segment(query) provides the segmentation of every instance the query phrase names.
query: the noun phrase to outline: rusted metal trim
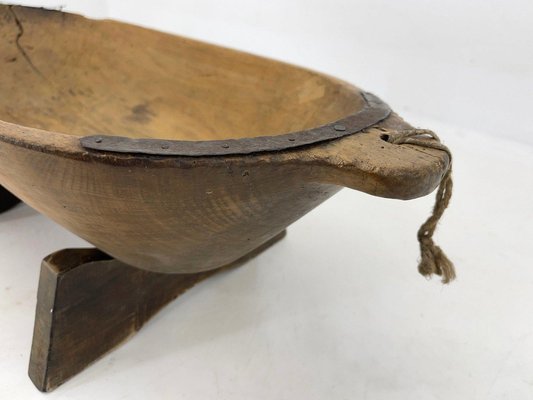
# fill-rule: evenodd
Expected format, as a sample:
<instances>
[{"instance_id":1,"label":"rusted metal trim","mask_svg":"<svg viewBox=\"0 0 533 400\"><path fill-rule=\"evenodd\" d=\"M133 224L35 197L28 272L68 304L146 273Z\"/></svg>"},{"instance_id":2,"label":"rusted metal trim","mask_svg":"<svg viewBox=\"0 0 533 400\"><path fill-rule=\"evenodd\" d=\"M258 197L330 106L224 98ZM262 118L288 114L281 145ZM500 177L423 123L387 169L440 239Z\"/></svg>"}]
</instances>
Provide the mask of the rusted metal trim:
<instances>
[{"instance_id":1,"label":"rusted metal trim","mask_svg":"<svg viewBox=\"0 0 533 400\"><path fill-rule=\"evenodd\" d=\"M82 137L80 141L83 148L93 150L122 153L141 154L165 156L189 156L193 157L206 156L242 155L263 152L270 152L291 149L339 138L357 133L375 124L388 117L391 111L389 107L377 97L372 94L367 92L361 93L365 101L364 107L359 111L349 116L322 126L302 131L272 136L262 136L250 138L204 141L163 140L159 139L135 139L118 136L96 135Z\"/></svg>"}]
</instances>

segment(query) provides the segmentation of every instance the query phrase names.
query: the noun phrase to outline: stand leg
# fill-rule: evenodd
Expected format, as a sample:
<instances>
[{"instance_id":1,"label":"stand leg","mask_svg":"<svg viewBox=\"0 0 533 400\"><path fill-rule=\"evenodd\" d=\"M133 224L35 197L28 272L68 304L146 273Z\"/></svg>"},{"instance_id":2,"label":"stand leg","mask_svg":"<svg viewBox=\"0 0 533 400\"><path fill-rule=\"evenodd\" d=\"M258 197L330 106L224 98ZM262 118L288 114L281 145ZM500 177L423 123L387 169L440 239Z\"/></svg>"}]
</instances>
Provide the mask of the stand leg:
<instances>
[{"instance_id":1,"label":"stand leg","mask_svg":"<svg viewBox=\"0 0 533 400\"><path fill-rule=\"evenodd\" d=\"M7 190L1 186L0 187L0 212L4 212L13 207L21 201Z\"/></svg>"},{"instance_id":2,"label":"stand leg","mask_svg":"<svg viewBox=\"0 0 533 400\"><path fill-rule=\"evenodd\" d=\"M43 260L39 284L34 333L29 369L29 376L38 389L46 392L54 389L117 346L140 329L146 321L164 306L200 281L216 273L221 269L201 273L177 275L155 273L134 268L120 262L95 249L66 249L52 254ZM259 248L224 269L237 266L258 254L285 236L285 230Z\"/></svg>"}]
</instances>

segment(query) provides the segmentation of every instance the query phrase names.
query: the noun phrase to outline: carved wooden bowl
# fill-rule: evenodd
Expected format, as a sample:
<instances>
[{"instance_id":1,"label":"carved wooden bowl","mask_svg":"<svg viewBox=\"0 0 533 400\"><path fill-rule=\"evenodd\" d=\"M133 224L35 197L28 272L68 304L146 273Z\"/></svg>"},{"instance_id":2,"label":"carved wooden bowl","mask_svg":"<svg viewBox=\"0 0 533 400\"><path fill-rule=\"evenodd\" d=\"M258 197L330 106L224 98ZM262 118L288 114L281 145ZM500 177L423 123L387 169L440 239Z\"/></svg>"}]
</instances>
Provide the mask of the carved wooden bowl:
<instances>
[{"instance_id":1,"label":"carved wooden bowl","mask_svg":"<svg viewBox=\"0 0 533 400\"><path fill-rule=\"evenodd\" d=\"M0 5L0 183L23 201L118 260L146 270L174 273L206 271L229 263L260 246L345 186L381 197L409 199L430 193L439 183L449 164L445 152L383 141L384 131L393 132L410 127L375 96L329 76L264 58L118 22L92 20L64 12Z\"/></svg>"}]
</instances>

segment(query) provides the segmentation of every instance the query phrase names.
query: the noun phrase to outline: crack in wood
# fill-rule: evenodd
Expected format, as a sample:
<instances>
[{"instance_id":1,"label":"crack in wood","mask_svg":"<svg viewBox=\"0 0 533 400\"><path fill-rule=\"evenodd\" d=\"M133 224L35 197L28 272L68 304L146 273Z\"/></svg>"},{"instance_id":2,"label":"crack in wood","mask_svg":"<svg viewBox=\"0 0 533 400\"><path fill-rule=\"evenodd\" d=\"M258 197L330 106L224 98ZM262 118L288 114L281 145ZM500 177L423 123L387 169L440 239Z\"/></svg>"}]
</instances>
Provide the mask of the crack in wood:
<instances>
[{"instance_id":1,"label":"crack in wood","mask_svg":"<svg viewBox=\"0 0 533 400\"><path fill-rule=\"evenodd\" d=\"M44 79L46 79L42 73L35 65L32 61L30 57L21 44L20 40L24 34L24 28L20 20L13 9L13 6L9 6L8 8L14 19L19 31L18 32L15 41L15 43L21 55L22 55L34 72Z\"/></svg>"}]
</instances>

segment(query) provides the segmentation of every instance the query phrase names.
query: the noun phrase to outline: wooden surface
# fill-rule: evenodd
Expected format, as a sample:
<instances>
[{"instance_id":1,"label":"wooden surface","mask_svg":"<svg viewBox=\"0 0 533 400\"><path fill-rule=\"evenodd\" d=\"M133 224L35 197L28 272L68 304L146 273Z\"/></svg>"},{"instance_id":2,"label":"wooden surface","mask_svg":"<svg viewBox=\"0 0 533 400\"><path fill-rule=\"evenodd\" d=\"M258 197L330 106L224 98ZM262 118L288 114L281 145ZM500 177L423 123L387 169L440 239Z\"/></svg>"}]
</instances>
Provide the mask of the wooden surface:
<instances>
[{"instance_id":1,"label":"wooden surface","mask_svg":"<svg viewBox=\"0 0 533 400\"><path fill-rule=\"evenodd\" d=\"M52 390L87 367L91 363L110 351L139 330L161 308L197 283L219 271L219 269L196 274L176 275L160 274L136 269L113 259L96 249L66 249L55 253L44 259L41 268L34 333L29 371L30 378L41 392ZM258 254L285 236L285 230L267 243L225 268L236 267Z\"/></svg>"},{"instance_id":2,"label":"wooden surface","mask_svg":"<svg viewBox=\"0 0 533 400\"><path fill-rule=\"evenodd\" d=\"M406 199L424 195L435 189L448 166L448 158L442 151L390 144L381 139L384 130L410 127L395 114L361 133L316 145L291 150L238 156L194 157L132 155L85 150L80 145L78 135L99 133L143 137L205 139L252 137L264 134L277 134L318 126L356 111L363 105L360 90L346 83L293 66L165 34L110 21L93 21L69 14L18 7L0 6L0 51L6 55L0 77L0 89L11 95L0 99L0 137L0 182L23 201L120 261L144 269L162 272L198 272L226 265L261 245L345 186L379 196Z\"/></svg>"}]
</instances>

